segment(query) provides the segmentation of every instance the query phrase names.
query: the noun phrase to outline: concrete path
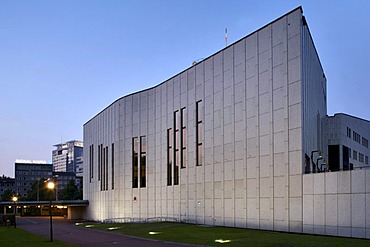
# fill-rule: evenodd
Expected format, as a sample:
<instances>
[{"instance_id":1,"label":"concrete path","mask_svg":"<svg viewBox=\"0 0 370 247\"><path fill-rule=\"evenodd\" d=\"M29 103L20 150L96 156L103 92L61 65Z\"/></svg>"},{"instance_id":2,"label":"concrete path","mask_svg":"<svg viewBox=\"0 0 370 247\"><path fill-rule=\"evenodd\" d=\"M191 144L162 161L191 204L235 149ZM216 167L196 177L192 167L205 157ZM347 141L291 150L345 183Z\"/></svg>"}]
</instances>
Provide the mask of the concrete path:
<instances>
[{"instance_id":1,"label":"concrete path","mask_svg":"<svg viewBox=\"0 0 370 247\"><path fill-rule=\"evenodd\" d=\"M96 247L101 246L116 246L139 247L177 247L192 246L188 244L180 244L157 241L131 237L115 233L97 231L81 227L75 225L76 221L65 220L61 217L53 217L53 235L54 239L82 246L92 246ZM32 233L43 236L49 239L50 235L49 217L17 217L17 227L21 228Z\"/></svg>"}]
</instances>

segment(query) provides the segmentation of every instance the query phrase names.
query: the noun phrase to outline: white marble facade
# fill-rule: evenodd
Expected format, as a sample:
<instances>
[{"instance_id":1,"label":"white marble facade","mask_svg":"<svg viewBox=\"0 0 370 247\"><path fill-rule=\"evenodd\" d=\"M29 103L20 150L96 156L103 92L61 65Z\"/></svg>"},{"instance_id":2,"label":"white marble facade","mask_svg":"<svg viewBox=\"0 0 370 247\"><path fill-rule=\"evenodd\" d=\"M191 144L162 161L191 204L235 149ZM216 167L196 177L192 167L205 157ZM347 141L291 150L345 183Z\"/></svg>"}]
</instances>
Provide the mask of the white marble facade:
<instances>
[{"instance_id":1,"label":"white marble facade","mask_svg":"<svg viewBox=\"0 0 370 247\"><path fill-rule=\"evenodd\" d=\"M152 88L122 97L107 107L84 125L84 199L89 200L87 219L102 221L109 219L166 217L192 223L297 232L309 232L339 235L343 230L339 225L347 228L345 217L362 218L345 211L343 218L334 218L334 211L319 211L314 208L324 205L330 207L338 202L338 196L349 196L348 203L358 200L367 201L365 194L336 194L317 193L308 182L318 177L318 182L333 174L322 174L304 175L304 157L323 145L320 138L321 120L326 114L326 80L301 8L297 8L253 33L160 84ZM167 129L175 128L176 112L184 108L186 112L183 124L186 128L186 168L179 168L179 182L175 185L174 165L171 170L172 184L168 186L168 150ZM137 188L133 188L133 141L135 137L146 137L146 158L145 183L139 179ZM201 156L202 166L197 166L197 147L198 139L202 141ZM196 133L200 118L203 131ZM356 209L362 210L367 204L356 205ZM358 228L365 229L365 225L359 223ZM350 236L366 236L357 233ZM199 100L202 106L197 110ZM338 205L336 210L341 210L342 206ZM352 231L352 222L348 227Z\"/></svg>"}]
</instances>

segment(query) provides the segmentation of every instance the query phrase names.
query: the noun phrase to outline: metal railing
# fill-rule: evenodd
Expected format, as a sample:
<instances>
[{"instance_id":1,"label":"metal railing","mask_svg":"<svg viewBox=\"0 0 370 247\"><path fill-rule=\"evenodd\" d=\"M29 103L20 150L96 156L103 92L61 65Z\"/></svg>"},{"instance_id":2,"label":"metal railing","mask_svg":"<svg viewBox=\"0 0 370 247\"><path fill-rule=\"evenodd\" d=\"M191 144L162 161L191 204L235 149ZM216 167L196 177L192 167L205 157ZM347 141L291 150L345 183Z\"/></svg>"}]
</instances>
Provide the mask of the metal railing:
<instances>
[{"instance_id":1,"label":"metal railing","mask_svg":"<svg viewBox=\"0 0 370 247\"><path fill-rule=\"evenodd\" d=\"M142 223L161 222L180 222L180 220L179 218L171 217L161 217L143 218L127 217L124 217L120 218L114 218L106 219L101 222L106 223Z\"/></svg>"}]
</instances>

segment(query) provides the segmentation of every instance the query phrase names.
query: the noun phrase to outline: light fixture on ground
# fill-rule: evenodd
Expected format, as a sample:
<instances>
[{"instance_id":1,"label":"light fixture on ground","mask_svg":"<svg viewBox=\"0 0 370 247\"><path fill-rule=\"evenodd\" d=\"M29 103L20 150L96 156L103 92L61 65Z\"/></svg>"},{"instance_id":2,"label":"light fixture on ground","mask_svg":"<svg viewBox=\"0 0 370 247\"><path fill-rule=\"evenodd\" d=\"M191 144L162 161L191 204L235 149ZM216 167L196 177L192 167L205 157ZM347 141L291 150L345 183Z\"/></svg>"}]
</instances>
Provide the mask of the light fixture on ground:
<instances>
[{"instance_id":1,"label":"light fixture on ground","mask_svg":"<svg viewBox=\"0 0 370 247\"><path fill-rule=\"evenodd\" d=\"M14 203L14 228L16 228L16 209L18 198L17 196L13 196L12 199L12 200Z\"/></svg>"},{"instance_id":2,"label":"light fixture on ground","mask_svg":"<svg viewBox=\"0 0 370 247\"><path fill-rule=\"evenodd\" d=\"M48 188L50 191L50 201L49 208L50 224L50 241L53 242L53 235L52 218L52 202L53 194L55 187L55 182L52 180L50 179L46 181L47 190Z\"/></svg>"}]
</instances>

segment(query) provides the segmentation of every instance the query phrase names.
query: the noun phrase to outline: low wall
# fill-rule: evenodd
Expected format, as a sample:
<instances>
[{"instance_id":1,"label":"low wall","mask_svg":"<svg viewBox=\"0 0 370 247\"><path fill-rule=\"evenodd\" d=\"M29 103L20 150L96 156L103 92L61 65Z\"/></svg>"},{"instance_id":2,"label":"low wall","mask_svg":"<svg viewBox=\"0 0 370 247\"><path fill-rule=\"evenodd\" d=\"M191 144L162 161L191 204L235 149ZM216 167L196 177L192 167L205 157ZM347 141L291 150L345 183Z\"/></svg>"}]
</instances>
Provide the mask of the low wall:
<instances>
[{"instance_id":1,"label":"low wall","mask_svg":"<svg viewBox=\"0 0 370 247\"><path fill-rule=\"evenodd\" d=\"M370 239L370 169L365 169L361 170L345 171L310 174L303 175L303 232L305 233L362 238L366 238Z\"/></svg>"},{"instance_id":2,"label":"low wall","mask_svg":"<svg viewBox=\"0 0 370 247\"><path fill-rule=\"evenodd\" d=\"M68 206L68 219L73 220L80 219L84 219L86 210L86 206Z\"/></svg>"}]
</instances>

